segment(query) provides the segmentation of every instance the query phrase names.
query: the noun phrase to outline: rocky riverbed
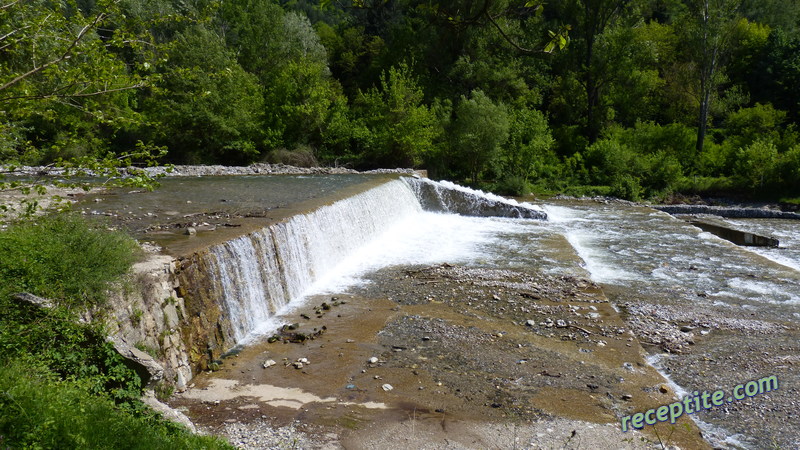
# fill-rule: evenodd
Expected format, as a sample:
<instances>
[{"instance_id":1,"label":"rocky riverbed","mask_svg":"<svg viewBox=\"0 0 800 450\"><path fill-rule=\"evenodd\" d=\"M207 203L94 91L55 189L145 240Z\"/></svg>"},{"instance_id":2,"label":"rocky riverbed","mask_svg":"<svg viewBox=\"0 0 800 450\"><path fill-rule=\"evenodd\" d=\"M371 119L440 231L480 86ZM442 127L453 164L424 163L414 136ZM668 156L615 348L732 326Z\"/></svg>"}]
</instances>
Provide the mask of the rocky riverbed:
<instances>
[{"instance_id":1,"label":"rocky riverbed","mask_svg":"<svg viewBox=\"0 0 800 450\"><path fill-rule=\"evenodd\" d=\"M294 323L266 341L250 345L222 361L217 371L196 377L194 388L172 399L173 406L183 409L202 429L224 435L241 448L272 448L295 445L305 448L394 448L400 446L426 448L517 448L653 448L660 439L683 448L708 448L695 424L684 416L676 428L666 424L622 434L618 418L674 401L675 393L652 366L631 327L624 322L598 286L584 279L510 271L469 268L447 264L412 268L387 268L372 275L372 283L349 295L318 297L296 311L289 321Z\"/></svg>"}]
</instances>

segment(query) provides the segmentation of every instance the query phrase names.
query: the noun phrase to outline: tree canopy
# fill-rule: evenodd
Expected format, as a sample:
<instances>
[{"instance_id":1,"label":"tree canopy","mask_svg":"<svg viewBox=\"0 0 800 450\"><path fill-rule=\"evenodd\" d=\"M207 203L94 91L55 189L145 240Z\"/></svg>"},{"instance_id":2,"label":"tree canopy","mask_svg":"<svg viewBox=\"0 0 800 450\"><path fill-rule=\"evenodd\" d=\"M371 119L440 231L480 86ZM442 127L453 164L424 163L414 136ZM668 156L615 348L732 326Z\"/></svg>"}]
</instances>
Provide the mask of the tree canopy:
<instances>
[{"instance_id":1,"label":"tree canopy","mask_svg":"<svg viewBox=\"0 0 800 450\"><path fill-rule=\"evenodd\" d=\"M553 3L501 0L420 2L416 0L233 0L224 2L161 0L102 0L92 1L6 0L0 8L0 163L37 164L118 157L140 149L165 149L164 162L242 164L263 160L340 165L363 169L385 166L425 167L433 174L511 193L530 191L619 195L629 197L722 193L783 198L799 197L797 173L800 61L800 5L794 2L735 0L572 0Z\"/></svg>"}]
</instances>

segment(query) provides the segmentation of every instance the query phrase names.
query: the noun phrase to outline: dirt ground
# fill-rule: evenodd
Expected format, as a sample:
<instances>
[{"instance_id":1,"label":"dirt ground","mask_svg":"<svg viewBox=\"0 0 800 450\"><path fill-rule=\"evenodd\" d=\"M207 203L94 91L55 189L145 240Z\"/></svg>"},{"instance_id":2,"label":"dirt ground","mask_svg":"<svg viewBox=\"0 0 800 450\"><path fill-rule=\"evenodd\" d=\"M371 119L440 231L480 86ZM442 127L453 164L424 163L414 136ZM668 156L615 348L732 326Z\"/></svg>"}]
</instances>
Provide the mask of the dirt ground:
<instances>
[{"instance_id":1,"label":"dirt ground","mask_svg":"<svg viewBox=\"0 0 800 450\"><path fill-rule=\"evenodd\" d=\"M194 388L173 398L170 404L185 411L201 428L227 436L242 448L273 448L298 442L295 437L278 444L266 438L278 428L292 426L302 433L303 447L340 448L661 448L660 442L685 448L710 448L693 422L684 416L674 426L666 422L642 431L621 432L619 418L676 401L676 396L663 377L645 361L646 352L599 287L584 279L446 265L427 267L385 269L373 275L373 282L354 294L312 298L286 321L298 324L263 342L255 343L224 359L216 372L196 376Z\"/></svg>"}]
</instances>

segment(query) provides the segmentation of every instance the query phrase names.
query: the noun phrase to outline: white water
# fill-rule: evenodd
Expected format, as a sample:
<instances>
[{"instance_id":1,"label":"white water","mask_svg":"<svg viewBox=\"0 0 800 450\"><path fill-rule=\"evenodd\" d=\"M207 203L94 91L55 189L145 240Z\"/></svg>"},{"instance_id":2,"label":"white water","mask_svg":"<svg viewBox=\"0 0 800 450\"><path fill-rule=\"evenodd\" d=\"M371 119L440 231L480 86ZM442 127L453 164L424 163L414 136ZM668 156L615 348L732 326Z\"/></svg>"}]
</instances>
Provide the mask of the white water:
<instances>
[{"instance_id":1,"label":"white water","mask_svg":"<svg viewBox=\"0 0 800 450\"><path fill-rule=\"evenodd\" d=\"M276 317L315 293L342 292L361 281L363 275L388 266L448 263L519 269L535 268L549 273L587 276L599 283L621 286L645 296L663 296L737 308L790 307L794 313L800 301L799 274L793 270L765 269L762 258L661 212L619 205L544 206L550 221L473 217L423 211L411 182L395 180L367 191L212 248L214 276L230 320L236 342L241 342L251 333L269 332L280 325ZM492 195L442 182L435 189L452 189L480 199L466 198L465 203L493 201ZM563 247L568 242L582 262L567 258Z\"/></svg>"},{"instance_id":2,"label":"white water","mask_svg":"<svg viewBox=\"0 0 800 450\"><path fill-rule=\"evenodd\" d=\"M533 220L473 217L424 211L413 190L413 182L395 180L305 214L211 248L213 276L220 289L236 343L245 343L249 338L272 331L281 325L277 316L302 303L306 296L328 292L339 292L361 282L362 275L384 267L399 265L431 264L444 262L470 264L502 264L505 253L495 249L512 246L509 236L529 236ZM461 187L460 192L481 198L465 197L465 203L475 202L476 208L487 201L534 209L533 205L521 204ZM518 257L516 264L527 265L525 257ZM448 189L456 185L437 185L436 189ZM517 249L522 255L528 250Z\"/></svg>"},{"instance_id":3,"label":"white water","mask_svg":"<svg viewBox=\"0 0 800 450\"><path fill-rule=\"evenodd\" d=\"M403 218L421 212L421 207L405 184L399 181L393 181L303 215L298 215L264 229L210 248L215 270L213 276L221 287L221 293L236 342L241 342L255 329L274 328L279 324L273 317L294 299L300 298L314 283L332 270L355 249L370 241Z\"/></svg>"}]
</instances>

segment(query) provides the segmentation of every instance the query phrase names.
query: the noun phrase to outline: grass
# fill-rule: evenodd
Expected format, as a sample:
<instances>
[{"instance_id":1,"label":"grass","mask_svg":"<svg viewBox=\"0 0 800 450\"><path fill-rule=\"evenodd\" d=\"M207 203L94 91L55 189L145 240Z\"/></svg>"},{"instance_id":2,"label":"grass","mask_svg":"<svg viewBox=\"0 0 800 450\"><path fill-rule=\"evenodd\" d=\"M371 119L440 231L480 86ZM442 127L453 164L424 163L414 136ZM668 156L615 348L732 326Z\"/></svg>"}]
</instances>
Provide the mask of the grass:
<instances>
[{"instance_id":1,"label":"grass","mask_svg":"<svg viewBox=\"0 0 800 450\"><path fill-rule=\"evenodd\" d=\"M139 256L137 242L123 233L109 230L101 223L88 221L79 216L62 214L17 222L0 233L0 381L0 448L210 448L232 448L221 440L193 435L187 430L162 419L140 401L142 392L141 379L105 339L105 331L100 323L84 324L76 321L77 312L104 306L109 289L117 285ZM13 293L26 292L50 299L57 306L47 309L15 300Z\"/></svg>"},{"instance_id":2,"label":"grass","mask_svg":"<svg viewBox=\"0 0 800 450\"><path fill-rule=\"evenodd\" d=\"M85 383L79 380L59 381L45 369L16 361L0 366L0 446L16 448L78 448L175 449L208 449L231 448L228 444L216 438L193 435L188 431L151 417L139 417L119 409L113 400L102 396L90 395Z\"/></svg>"},{"instance_id":3,"label":"grass","mask_svg":"<svg viewBox=\"0 0 800 450\"><path fill-rule=\"evenodd\" d=\"M0 294L26 292L52 299L60 305L72 309L81 309L102 304L107 290L111 284L124 275L139 256L137 243L124 233L107 230L101 223L88 221L77 215L58 214L16 223L0 234Z\"/></svg>"}]
</instances>

